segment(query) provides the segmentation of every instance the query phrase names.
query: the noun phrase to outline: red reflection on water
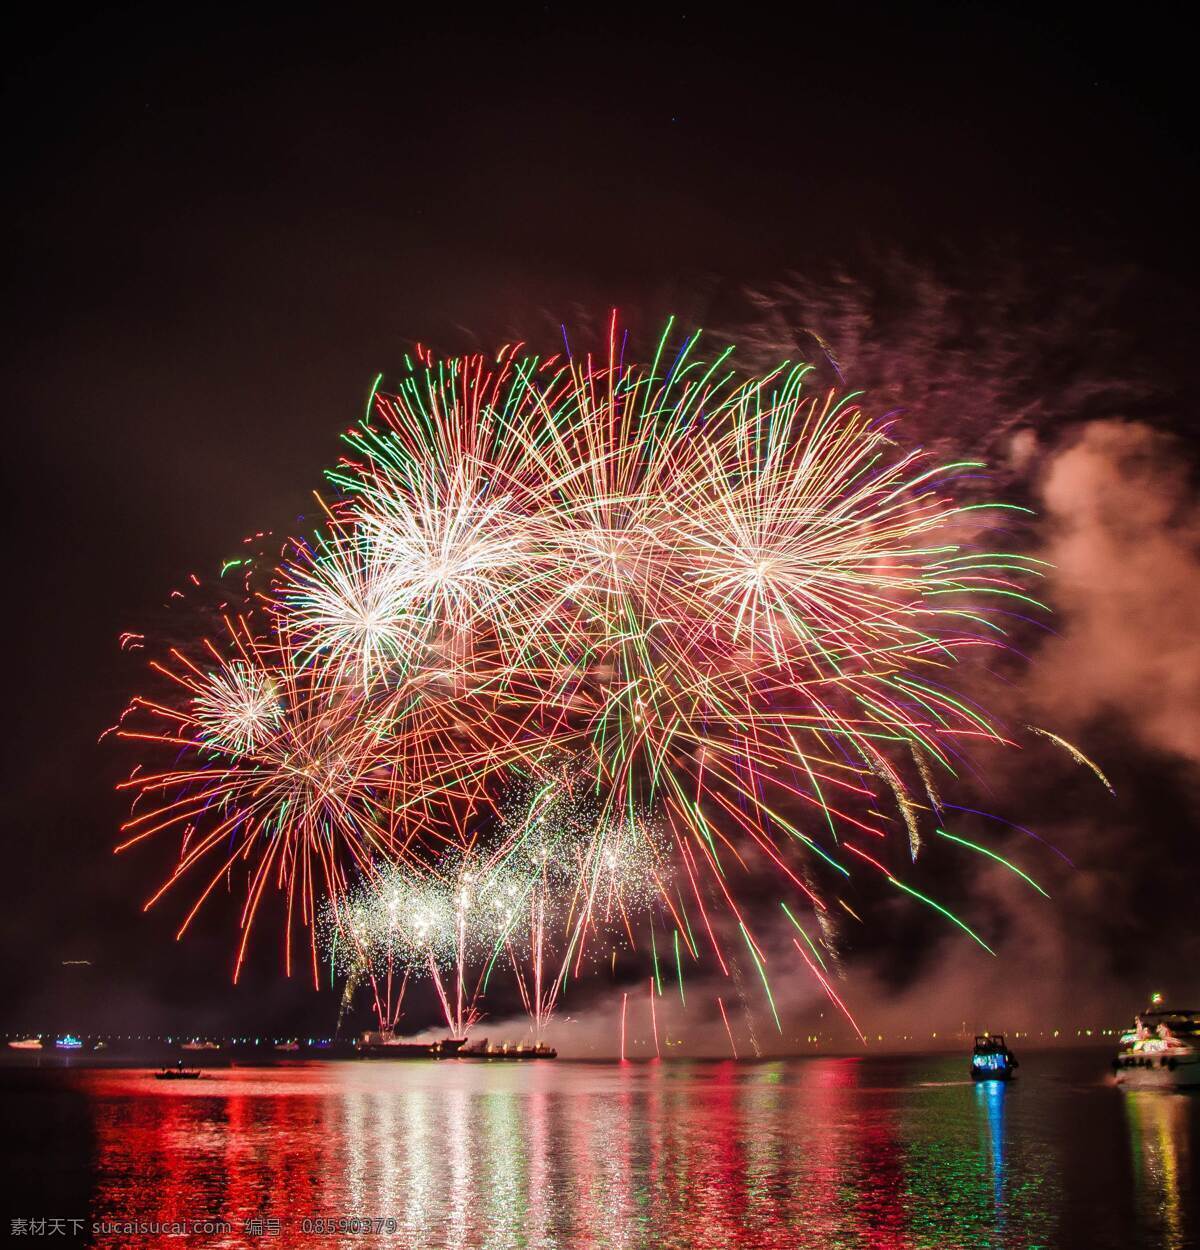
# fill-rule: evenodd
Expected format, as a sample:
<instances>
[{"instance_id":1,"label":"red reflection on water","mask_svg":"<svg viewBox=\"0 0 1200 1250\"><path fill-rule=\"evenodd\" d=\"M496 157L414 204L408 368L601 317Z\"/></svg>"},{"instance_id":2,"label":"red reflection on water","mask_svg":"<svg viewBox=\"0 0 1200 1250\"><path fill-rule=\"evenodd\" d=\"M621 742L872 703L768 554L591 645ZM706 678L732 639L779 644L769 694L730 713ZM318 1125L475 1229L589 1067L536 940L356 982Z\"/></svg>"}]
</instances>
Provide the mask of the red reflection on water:
<instances>
[{"instance_id":1,"label":"red reflection on water","mask_svg":"<svg viewBox=\"0 0 1200 1250\"><path fill-rule=\"evenodd\" d=\"M289 1246L382 1244L378 1236L337 1232L338 1220L393 1221L386 1245L409 1247L715 1247L867 1246L880 1248L1016 1244L1045 1228L1051 1209L1008 1208L1006 1194L1019 1186L997 1184L996 1134L980 1132L975 1092L968 1083L942 1082L929 1090L880 1081L876 1069L852 1060L815 1060L796 1063L624 1064L335 1063L213 1072L197 1083L158 1084L146 1073L89 1072L75 1078L92 1111L96 1149L93 1219L175 1221L218 1216L231 1226L227 1235L198 1233L169 1242L154 1234L112 1234L101 1245ZM243 1229L247 1220L279 1221L279 1235L248 1243ZM301 1221L327 1221L328 1235L310 1234Z\"/></svg>"},{"instance_id":2,"label":"red reflection on water","mask_svg":"<svg viewBox=\"0 0 1200 1250\"><path fill-rule=\"evenodd\" d=\"M202 1085L156 1084L149 1073L94 1073L98 1182L93 1220L119 1223L154 1221L180 1226L214 1218L232 1226L227 1236L202 1229L173 1241L173 1245L245 1245L244 1224L251 1219L279 1219L282 1239L271 1244L307 1244L295 1229L285 1236L283 1227L293 1212L320 1212L329 1169L334 1165L344 1126L333 1122L344 1108L339 1100L280 1086L249 1069L207 1074ZM135 1246L163 1244L161 1234L115 1232L97 1243Z\"/></svg>"},{"instance_id":3,"label":"red reflection on water","mask_svg":"<svg viewBox=\"0 0 1200 1250\"><path fill-rule=\"evenodd\" d=\"M870 1178L869 1184L860 1186L857 1192L856 1212L859 1224L870 1233L870 1245L877 1250L897 1250L914 1244L908 1230L912 1212L908 1199L908 1171L903 1140L898 1134L893 1116L870 1111L859 1119L859 1165L863 1174Z\"/></svg>"},{"instance_id":4,"label":"red reflection on water","mask_svg":"<svg viewBox=\"0 0 1200 1250\"><path fill-rule=\"evenodd\" d=\"M795 1245L798 1234L853 1229L872 1233L872 1246L901 1246L903 1172L900 1146L883 1118L869 1121L866 1135L853 1139L830 1127L856 1119L857 1066L851 1062L748 1066L727 1062L691 1067L655 1064L547 1069L446 1065L336 1065L211 1073L197 1086L156 1085L145 1075L90 1073L99 1143L97 1218L154 1220L176 1223L217 1216L232 1226L227 1236L197 1233L176 1244L241 1245L247 1220L280 1221L273 1246L331 1243L302 1227L301 1220L393 1220L404 1245L629 1245L763 1247ZM105 1245L158 1245L156 1235L113 1235ZM870 1185L855 1182L865 1167Z\"/></svg>"}]
</instances>

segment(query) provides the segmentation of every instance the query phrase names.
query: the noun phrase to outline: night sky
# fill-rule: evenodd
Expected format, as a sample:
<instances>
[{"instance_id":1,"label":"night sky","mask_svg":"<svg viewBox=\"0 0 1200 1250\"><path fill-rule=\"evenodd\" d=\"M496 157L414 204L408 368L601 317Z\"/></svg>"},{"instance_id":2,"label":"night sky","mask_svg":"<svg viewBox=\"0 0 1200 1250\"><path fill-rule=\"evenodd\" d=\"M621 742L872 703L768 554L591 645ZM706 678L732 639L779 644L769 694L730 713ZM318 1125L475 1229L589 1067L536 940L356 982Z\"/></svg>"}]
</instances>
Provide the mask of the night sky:
<instances>
[{"instance_id":1,"label":"night sky","mask_svg":"<svg viewBox=\"0 0 1200 1250\"><path fill-rule=\"evenodd\" d=\"M1200 604L1194 457L1197 178L1187 45L1169 10L1137 11L1126 28L1064 13L1031 21L991 7L795 9L787 22L742 5L702 12L505 6L482 16L353 12L246 20L156 6L10 28L3 57L8 178L5 355L8 640L2 826L5 891L1 1028L329 1027L334 999L280 978L278 950L262 940L243 986L229 986L234 908L219 901L180 945L172 941L179 910L140 913L163 854L111 855L129 757L100 737L141 681L140 660L117 649L121 630L144 631L188 571L212 572L254 530L285 529L307 505L378 372L396 372L415 339L443 353L489 349L517 337L554 351L561 323L588 328L615 306L644 347L667 315L764 345L798 300L855 383L903 391L924 437L1004 461L1012 490L1052 518L1033 538L1065 559L1067 576L1051 593L1067 635L1026 695L1099 758L1119 791L1116 801L1073 769L998 779L1018 792L995 801L1062 838L1080 867L1054 915L1068 952L1087 945L1086 975L1122 1017L1153 974L1181 997L1198 993L1195 905L1200 663L1189 607ZM943 958L939 931L885 912L856 941L870 984L896 988L898 1011ZM1151 505L1137 534L1132 509L1092 518L1112 545L1094 547L1063 518L1107 489ZM1168 608L1138 617L1128 649L1113 642L1110 578L1135 603L1169 589ZM845 341L847 288L875 318L861 340ZM1170 968L1145 953L1165 935L1176 947ZM907 275L948 296L923 303ZM1131 671L1158 651L1170 670Z\"/></svg>"}]
</instances>

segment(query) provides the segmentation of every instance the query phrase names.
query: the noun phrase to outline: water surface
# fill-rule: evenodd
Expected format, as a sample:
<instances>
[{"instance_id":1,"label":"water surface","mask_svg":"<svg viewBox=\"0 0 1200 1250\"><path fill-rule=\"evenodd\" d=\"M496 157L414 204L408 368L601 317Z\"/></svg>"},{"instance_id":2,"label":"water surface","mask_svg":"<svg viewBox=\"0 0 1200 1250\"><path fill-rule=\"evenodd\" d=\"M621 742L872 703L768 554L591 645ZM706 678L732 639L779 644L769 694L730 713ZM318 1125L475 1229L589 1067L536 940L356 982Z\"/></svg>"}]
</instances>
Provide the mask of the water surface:
<instances>
[{"instance_id":1,"label":"water surface","mask_svg":"<svg viewBox=\"0 0 1200 1250\"><path fill-rule=\"evenodd\" d=\"M1019 1081L972 1084L961 1056L664 1064L406 1062L307 1063L214 1070L198 1082L158 1083L147 1070L7 1071L2 1076L7 1123L5 1171L14 1183L7 1218L83 1218L92 1223L222 1221L172 1237L126 1229L92 1236L98 1245L488 1247L823 1247L1168 1247L1198 1244L1200 1095L1120 1091L1106 1080L1104 1053L1025 1054Z\"/></svg>"}]
</instances>

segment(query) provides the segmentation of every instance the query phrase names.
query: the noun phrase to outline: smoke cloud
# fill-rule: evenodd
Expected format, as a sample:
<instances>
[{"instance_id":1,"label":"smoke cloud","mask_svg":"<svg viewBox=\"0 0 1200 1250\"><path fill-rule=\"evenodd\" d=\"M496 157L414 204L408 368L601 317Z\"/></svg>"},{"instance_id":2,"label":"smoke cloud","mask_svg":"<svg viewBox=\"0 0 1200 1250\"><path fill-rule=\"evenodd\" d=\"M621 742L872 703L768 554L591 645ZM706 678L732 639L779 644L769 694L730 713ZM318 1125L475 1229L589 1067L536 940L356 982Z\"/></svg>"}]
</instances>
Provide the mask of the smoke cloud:
<instances>
[{"instance_id":1,"label":"smoke cloud","mask_svg":"<svg viewBox=\"0 0 1200 1250\"><path fill-rule=\"evenodd\" d=\"M1048 531L1045 556L1054 563L1053 588L1061 621L1060 635L1042 649L1032 691L1035 701L1061 724L1085 727L1098 718L1121 717L1145 745L1200 762L1200 517L1185 458L1176 439L1141 424L1116 421L1091 422L1050 460L1041 484Z\"/></svg>"}]
</instances>

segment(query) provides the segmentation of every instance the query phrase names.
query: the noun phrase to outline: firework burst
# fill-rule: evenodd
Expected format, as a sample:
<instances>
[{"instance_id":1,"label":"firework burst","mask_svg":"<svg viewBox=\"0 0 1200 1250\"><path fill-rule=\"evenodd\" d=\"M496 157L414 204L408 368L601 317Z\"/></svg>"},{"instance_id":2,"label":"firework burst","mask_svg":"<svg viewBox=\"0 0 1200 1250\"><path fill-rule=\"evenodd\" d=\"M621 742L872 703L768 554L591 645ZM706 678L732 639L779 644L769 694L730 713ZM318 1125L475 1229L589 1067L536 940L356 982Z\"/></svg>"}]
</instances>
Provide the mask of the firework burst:
<instances>
[{"instance_id":1,"label":"firework burst","mask_svg":"<svg viewBox=\"0 0 1200 1250\"><path fill-rule=\"evenodd\" d=\"M136 700L120 734L171 751L174 761L125 782L139 800L122 846L168 831L180 835L180 863L151 901L202 864L212 868L182 928L224 875L240 865L248 878L237 967L267 884L275 882L293 913L308 927L316 974L315 918L325 898L331 944L371 976L430 975L453 1030L468 1028L499 955L507 957L538 1031L600 935L649 921L657 976L655 913L671 925L683 996L681 952L700 957L689 911L727 973L720 932L733 928L767 986L764 949L737 898L735 872L760 863L830 931L813 864L843 879L864 868L979 935L895 874L918 857L924 812L941 813L940 786L954 779L976 744L1007 742L988 715L954 691L954 670L971 656L1004 646L1006 619L1041 606L1027 592L1036 562L980 547L994 505L958 502L956 478L979 473L977 462L932 465L850 397L806 391L804 365L739 377L725 353L702 359L694 336L668 349L670 326L648 366L629 364L614 322L600 356L538 358L511 346L498 355L434 362L426 353L347 435L320 526L293 541L248 619L227 624L228 638L156 666L173 694Z\"/></svg>"}]
</instances>

